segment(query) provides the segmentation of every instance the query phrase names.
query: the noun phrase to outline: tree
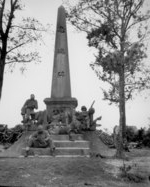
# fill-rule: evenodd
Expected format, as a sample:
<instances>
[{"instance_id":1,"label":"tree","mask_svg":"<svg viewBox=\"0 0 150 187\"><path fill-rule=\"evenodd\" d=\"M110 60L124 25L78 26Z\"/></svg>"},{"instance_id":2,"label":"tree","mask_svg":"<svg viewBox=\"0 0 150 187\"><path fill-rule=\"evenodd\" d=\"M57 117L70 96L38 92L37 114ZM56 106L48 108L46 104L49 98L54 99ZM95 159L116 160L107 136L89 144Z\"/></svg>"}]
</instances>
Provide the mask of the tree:
<instances>
[{"instance_id":1,"label":"tree","mask_svg":"<svg viewBox=\"0 0 150 187\"><path fill-rule=\"evenodd\" d=\"M119 122L120 130L119 137L119 142L116 154L117 157L123 157L123 140L125 137L126 115L125 108L125 104L126 100L131 99L134 91L136 90L140 91L146 88L149 88L150 82L150 76L148 74L150 71L144 64L143 59L146 58L146 46L144 42L146 37L148 34L148 27L146 23L150 17L150 11L142 13L142 7L145 0L81 0L78 3L72 6L67 4L68 12L68 20L78 29L87 33L88 45L97 49L97 53L95 56L95 62L91 63L91 67L96 73L100 80L106 82L110 85L109 90L103 90L104 95L104 99L108 100L112 103L115 103L119 105L119 110L120 118Z\"/></svg>"},{"instance_id":2,"label":"tree","mask_svg":"<svg viewBox=\"0 0 150 187\"><path fill-rule=\"evenodd\" d=\"M35 49L30 45L38 41L42 38L42 36L41 32L46 30L41 23L37 20L33 18L27 17L28 18L24 18L19 22L18 23L19 17L17 14L19 11L23 10L23 5L22 5L20 0L0 0L0 97L1 99L2 90L4 75L5 66L8 65L12 68L16 65L14 64L20 64L20 63L24 64L29 63L33 61L39 61L40 58L38 52L33 50Z\"/></svg>"}]
</instances>

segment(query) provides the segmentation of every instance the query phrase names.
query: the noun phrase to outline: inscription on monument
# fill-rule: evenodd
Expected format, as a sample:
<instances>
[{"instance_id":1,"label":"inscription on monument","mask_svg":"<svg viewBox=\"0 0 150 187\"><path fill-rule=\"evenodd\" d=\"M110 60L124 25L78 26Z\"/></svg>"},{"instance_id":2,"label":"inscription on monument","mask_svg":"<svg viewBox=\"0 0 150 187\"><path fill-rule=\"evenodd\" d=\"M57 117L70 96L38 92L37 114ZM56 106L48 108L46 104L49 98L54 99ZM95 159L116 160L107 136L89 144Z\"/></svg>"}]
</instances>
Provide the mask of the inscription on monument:
<instances>
[{"instance_id":1,"label":"inscription on monument","mask_svg":"<svg viewBox=\"0 0 150 187\"><path fill-rule=\"evenodd\" d=\"M65 50L62 48L61 48L57 50L58 53L65 54Z\"/></svg>"},{"instance_id":2,"label":"inscription on monument","mask_svg":"<svg viewBox=\"0 0 150 187\"><path fill-rule=\"evenodd\" d=\"M60 71L59 73L58 71L58 77L64 77L65 76L65 72L64 71Z\"/></svg>"},{"instance_id":3,"label":"inscription on monument","mask_svg":"<svg viewBox=\"0 0 150 187\"><path fill-rule=\"evenodd\" d=\"M65 33L65 28L63 26L59 26L57 31L61 33Z\"/></svg>"}]
</instances>

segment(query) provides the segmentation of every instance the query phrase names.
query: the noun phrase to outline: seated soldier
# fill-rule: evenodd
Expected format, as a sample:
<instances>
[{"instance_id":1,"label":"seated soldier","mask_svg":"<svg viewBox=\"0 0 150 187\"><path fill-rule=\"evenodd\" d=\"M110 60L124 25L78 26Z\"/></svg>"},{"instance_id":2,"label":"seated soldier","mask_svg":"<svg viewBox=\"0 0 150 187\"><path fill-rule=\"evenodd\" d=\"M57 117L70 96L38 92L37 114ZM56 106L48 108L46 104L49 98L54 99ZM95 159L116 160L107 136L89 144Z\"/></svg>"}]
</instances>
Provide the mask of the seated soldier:
<instances>
[{"instance_id":1,"label":"seated soldier","mask_svg":"<svg viewBox=\"0 0 150 187\"><path fill-rule=\"evenodd\" d=\"M59 125L60 123L60 115L58 110L56 109L54 109L51 117L50 124L53 125Z\"/></svg>"},{"instance_id":2,"label":"seated soldier","mask_svg":"<svg viewBox=\"0 0 150 187\"><path fill-rule=\"evenodd\" d=\"M89 114L86 107L84 105L83 107L82 105L80 114L81 118L81 123L84 125L85 129L89 129L90 127L90 119Z\"/></svg>"},{"instance_id":3,"label":"seated soldier","mask_svg":"<svg viewBox=\"0 0 150 187\"><path fill-rule=\"evenodd\" d=\"M60 130L60 125L54 124L55 123L51 123L47 125L46 128L48 132L50 135L59 134Z\"/></svg>"},{"instance_id":4,"label":"seated soldier","mask_svg":"<svg viewBox=\"0 0 150 187\"><path fill-rule=\"evenodd\" d=\"M33 121L34 117L34 109L38 109L38 103L36 99L35 101L35 97L34 94L31 94L30 99L27 99L21 110L21 113L23 117L23 122L22 120L23 123L28 122L31 118Z\"/></svg>"},{"instance_id":5,"label":"seated soldier","mask_svg":"<svg viewBox=\"0 0 150 187\"><path fill-rule=\"evenodd\" d=\"M50 149L50 153L53 155L55 148L54 144L51 138L50 137L49 133L45 130L44 130L42 125L39 125L37 130L34 134L30 136L27 144L29 145L26 148L26 156L28 156L28 153L30 149L30 147L41 148L45 148L49 147Z\"/></svg>"}]
</instances>

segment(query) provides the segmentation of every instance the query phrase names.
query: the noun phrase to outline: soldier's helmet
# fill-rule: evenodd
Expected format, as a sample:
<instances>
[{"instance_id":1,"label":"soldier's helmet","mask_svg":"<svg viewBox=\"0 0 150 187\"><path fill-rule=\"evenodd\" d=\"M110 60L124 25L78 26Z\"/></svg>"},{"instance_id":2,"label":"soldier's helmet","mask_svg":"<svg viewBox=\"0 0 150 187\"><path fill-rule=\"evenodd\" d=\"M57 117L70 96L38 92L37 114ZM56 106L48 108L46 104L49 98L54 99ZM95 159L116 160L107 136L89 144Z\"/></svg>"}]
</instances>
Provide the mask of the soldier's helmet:
<instances>
[{"instance_id":1,"label":"soldier's helmet","mask_svg":"<svg viewBox=\"0 0 150 187\"><path fill-rule=\"evenodd\" d=\"M90 108L89 110L89 114L94 114L95 113L95 109L94 108Z\"/></svg>"},{"instance_id":2,"label":"soldier's helmet","mask_svg":"<svg viewBox=\"0 0 150 187\"><path fill-rule=\"evenodd\" d=\"M41 125L39 125L37 129L39 133L40 132L43 131L43 126Z\"/></svg>"},{"instance_id":3,"label":"soldier's helmet","mask_svg":"<svg viewBox=\"0 0 150 187\"><path fill-rule=\"evenodd\" d=\"M82 106L81 109L83 111L87 111L87 110L86 106Z\"/></svg>"}]
</instances>

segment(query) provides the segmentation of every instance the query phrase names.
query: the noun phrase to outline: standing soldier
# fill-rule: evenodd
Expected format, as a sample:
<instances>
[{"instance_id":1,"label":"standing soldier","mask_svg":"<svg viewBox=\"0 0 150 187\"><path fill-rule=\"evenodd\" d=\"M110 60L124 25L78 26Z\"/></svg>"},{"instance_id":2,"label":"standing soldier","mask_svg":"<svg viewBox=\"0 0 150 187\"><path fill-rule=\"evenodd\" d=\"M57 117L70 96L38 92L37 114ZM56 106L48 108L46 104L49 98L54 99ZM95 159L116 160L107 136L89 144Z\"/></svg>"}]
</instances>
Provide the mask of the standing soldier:
<instances>
[{"instance_id":1,"label":"standing soldier","mask_svg":"<svg viewBox=\"0 0 150 187\"><path fill-rule=\"evenodd\" d=\"M36 95L32 94L30 95L30 99L27 99L21 110L21 115L23 116L23 120L22 122L24 123L29 121L27 120L34 119L34 113L35 115L34 109L38 109L38 103L36 99L35 100L35 96Z\"/></svg>"}]
</instances>

